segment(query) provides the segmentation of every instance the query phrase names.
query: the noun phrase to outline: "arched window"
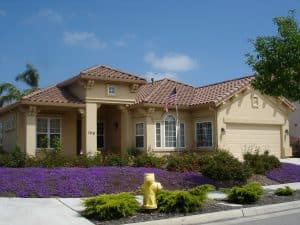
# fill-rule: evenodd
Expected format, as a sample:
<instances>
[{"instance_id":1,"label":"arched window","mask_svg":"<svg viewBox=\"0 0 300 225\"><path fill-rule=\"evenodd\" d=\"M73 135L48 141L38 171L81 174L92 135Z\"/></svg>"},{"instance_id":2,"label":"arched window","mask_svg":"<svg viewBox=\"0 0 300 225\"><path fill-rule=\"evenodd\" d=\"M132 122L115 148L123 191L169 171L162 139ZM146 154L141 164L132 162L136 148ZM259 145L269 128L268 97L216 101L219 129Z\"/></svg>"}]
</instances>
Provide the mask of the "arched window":
<instances>
[{"instance_id":1,"label":"arched window","mask_svg":"<svg viewBox=\"0 0 300 225\"><path fill-rule=\"evenodd\" d=\"M176 121L174 117L175 116L169 115L167 116L166 117L164 122L165 124L165 147L176 147Z\"/></svg>"}]
</instances>

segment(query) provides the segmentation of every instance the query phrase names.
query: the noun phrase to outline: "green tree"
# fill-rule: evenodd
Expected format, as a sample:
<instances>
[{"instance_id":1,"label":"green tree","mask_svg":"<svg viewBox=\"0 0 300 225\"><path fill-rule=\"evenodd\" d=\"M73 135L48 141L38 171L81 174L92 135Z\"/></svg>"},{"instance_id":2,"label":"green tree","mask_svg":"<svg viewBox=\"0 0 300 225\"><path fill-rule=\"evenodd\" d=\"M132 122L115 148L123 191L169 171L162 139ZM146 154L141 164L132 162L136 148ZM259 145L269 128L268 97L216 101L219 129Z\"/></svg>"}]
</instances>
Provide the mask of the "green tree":
<instances>
[{"instance_id":1,"label":"green tree","mask_svg":"<svg viewBox=\"0 0 300 225\"><path fill-rule=\"evenodd\" d=\"M250 65L256 74L256 79L252 81L252 86L264 94L275 96L282 96L295 101L300 101L300 32L299 25L294 16L294 11L290 11L288 17L275 17L273 21L277 27L277 35L271 36L258 36L256 39L252 41L254 48L254 54L247 54L247 64Z\"/></svg>"},{"instance_id":2,"label":"green tree","mask_svg":"<svg viewBox=\"0 0 300 225\"><path fill-rule=\"evenodd\" d=\"M38 72L31 64L27 64L26 66L26 70L18 75L17 75L15 79L16 81L20 81L26 84L26 85L30 87L24 90L19 90L14 84L10 83L4 83L0 84L0 107L4 106L3 105L12 103L12 102L20 100L23 96L28 94L38 89L39 83L39 79L40 77Z\"/></svg>"}]
</instances>

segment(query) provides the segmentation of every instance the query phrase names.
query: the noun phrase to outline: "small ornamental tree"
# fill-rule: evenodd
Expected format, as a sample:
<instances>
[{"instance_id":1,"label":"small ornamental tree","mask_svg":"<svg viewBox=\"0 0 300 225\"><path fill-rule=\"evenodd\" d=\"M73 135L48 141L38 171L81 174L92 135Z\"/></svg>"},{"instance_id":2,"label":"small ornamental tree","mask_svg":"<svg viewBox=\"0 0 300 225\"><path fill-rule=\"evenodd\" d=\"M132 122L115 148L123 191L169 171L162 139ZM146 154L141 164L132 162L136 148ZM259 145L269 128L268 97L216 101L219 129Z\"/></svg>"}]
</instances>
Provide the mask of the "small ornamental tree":
<instances>
[{"instance_id":1,"label":"small ornamental tree","mask_svg":"<svg viewBox=\"0 0 300 225\"><path fill-rule=\"evenodd\" d=\"M271 36L259 36L254 40L252 42L254 46L254 54L247 54L247 64L252 67L256 74L256 78L252 83L254 88L265 94L273 96L283 96L294 101L300 101L300 30L299 25L294 16L294 11L290 11L288 17L276 17L273 19L278 31L277 35Z\"/></svg>"}]
</instances>

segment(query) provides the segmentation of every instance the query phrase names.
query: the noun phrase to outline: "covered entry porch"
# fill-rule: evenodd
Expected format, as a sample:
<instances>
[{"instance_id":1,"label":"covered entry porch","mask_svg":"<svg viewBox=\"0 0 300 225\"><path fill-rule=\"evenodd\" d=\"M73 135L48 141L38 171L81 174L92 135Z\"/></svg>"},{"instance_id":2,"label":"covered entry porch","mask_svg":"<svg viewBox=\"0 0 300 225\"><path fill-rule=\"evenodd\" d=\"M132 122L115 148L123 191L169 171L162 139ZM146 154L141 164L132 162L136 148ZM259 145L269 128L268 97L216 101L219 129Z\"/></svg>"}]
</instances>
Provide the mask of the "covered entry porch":
<instances>
[{"instance_id":1,"label":"covered entry porch","mask_svg":"<svg viewBox=\"0 0 300 225\"><path fill-rule=\"evenodd\" d=\"M53 144L54 138L59 139L62 146L62 153L71 156L82 154L95 155L98 149L105 153L120 154L125 154L128 148L132 147L132 122L128 106L122 105L87 103L79 107L53 106L30 106L19 113L18 120L23 122L19 127L20 132L19 136L24 137L17 142L18 146L25 150L26 154L30 156L34 156L38 155L41 149L54 149Z\"/></svg>"},{"instance_id":2,"label":"covered entry porch","mask_svg":"<svg viewBox=\"0 0 300 225\"><path fill-rule=\"evenodd\" d=\"M77 125L77 154L83 153L89 155L95 155L97 150L100 150L105 153L118 154L125 154L128 148L132 147L131 132L132 134L132 122L130 112L128 109L128 106L122 105L105 104L91 103L86 103L85 109L79 109L80 116L78 116Z\"/></svg>"}]
</instances>

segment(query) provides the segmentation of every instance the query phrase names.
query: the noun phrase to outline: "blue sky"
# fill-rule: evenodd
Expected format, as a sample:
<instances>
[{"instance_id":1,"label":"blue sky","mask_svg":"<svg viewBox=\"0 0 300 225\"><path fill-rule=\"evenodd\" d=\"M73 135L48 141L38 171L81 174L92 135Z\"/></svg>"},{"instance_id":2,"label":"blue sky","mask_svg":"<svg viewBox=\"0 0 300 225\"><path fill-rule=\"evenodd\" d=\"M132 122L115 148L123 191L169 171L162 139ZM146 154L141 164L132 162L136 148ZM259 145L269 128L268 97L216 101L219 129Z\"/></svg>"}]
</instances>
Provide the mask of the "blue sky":
<instances>
[{"instance_id":1,"label":"blue sky","mask_svg":"<svg viewBox=\"0 0 300 225\"><path fill-rule=\"evenodd\" d=\"M249 39L254 38L258 35L267 35L277 33L271 19L276 16L286 16L289 9L295 9L299 13L295 15L299 21L300 9L300 0L254 0L250 1L232 0L220 1L212 0L208 1L192 0L120 0L94 1L90 0L82 1L54 1L28 1L0 0L0 82L13 81L17 73L24 71L26 63L32 63L39 71L41 75L41 87L61 81L79 73L83 69L96 64L105 64L148 77L160 78L166 76L197 86L250 74L251 70L245 63L245 54L252 50Z\"/></svg>"}]
</instances>

